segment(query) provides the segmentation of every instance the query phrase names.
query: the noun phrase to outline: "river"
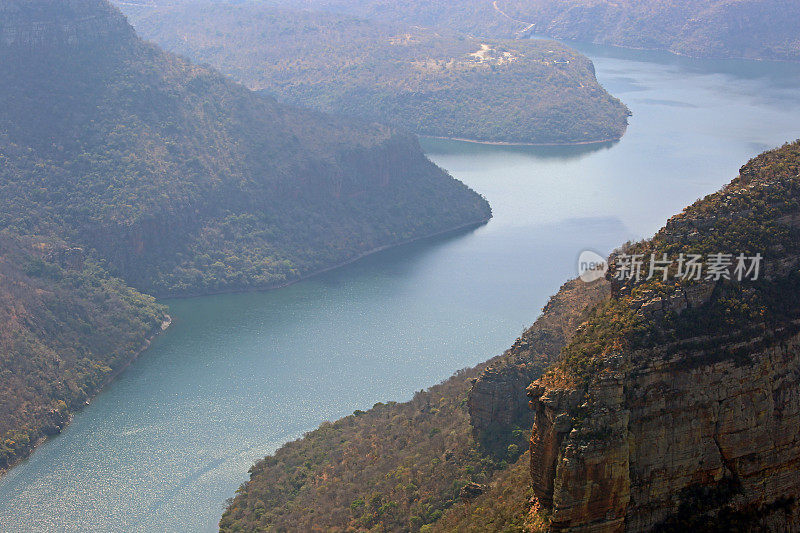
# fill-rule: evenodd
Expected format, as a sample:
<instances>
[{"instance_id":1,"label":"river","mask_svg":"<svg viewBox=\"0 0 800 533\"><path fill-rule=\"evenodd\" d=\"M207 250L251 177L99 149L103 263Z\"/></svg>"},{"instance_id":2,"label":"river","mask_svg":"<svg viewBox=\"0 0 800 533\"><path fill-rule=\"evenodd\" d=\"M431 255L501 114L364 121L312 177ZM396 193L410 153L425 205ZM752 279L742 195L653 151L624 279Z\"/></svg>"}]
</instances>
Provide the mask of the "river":
<instances>
[{"instance_id":1,"label":"river","mask_svg":"<svg viewBox=\"0 0 800 533\"><path fill-rule=\"evenodd\" d=\"M800 135L800 65L730 61L696 61L663 54L587 46L579 48L594 60L600 82L632 109L631 125L622 142L582 147L502 147L422 139L430 158L489 199L496 218L478 229L390 250L287 288L270 292L215 296L169 302L175 325L64 430L0 480L0 532L164 531L177 532L213 531L225 504L256 460L321 423L384 400L407 400L416 391L502 352L534 318L559 285L574 275L577 255L586 248L605 253L626 240L651 236L671 214L729 181L748 158Z\"/></svg>"}]
</instances>

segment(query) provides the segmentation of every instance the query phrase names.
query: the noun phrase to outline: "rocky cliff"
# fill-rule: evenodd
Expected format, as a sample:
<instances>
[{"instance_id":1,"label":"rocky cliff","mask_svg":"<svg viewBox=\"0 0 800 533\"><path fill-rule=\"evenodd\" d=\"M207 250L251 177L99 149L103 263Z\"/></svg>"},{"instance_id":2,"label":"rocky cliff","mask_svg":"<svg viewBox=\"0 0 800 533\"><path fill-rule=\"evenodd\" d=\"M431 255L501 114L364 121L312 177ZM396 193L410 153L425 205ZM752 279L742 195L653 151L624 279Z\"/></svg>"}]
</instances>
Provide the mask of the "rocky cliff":
<instances>
[{"instance_id":1,"label":"rocky cliff","mask_svg":"<svg viewBox=\"0 0 800 533\"><path fill-rule=\"evenodd\" d=\"M597 308L565 349L558 364L528 389L535 418L531 441L531 472L538 511L551 531L611 532L622 531L793 531L800 528L800 438L797 431L800 421L800 310L795 302L799 290L798 265L797 195L800 190L800 145L792 144L752 160L729 186L686 209L651 240L638 244L622 253L669 254L704 252L763 254L765 264L758 280L719 279L696 282L616 281L610 302ZM611 278L619 276L621 254L612 259Z\"/></svg>"},{"instance_id":2,"label":"rocky cliff","mask_svg":"<svg viewBox=\"0 0 800 533\"><path fill-rule=\"evenodd\" d=\"M672 346L630 353L609 362L601 377L585 391L534 386L530 389L535 412L535 423L531 445L534 488L541 504L552 510L552 531L620 531L681 530L682 525L706 526L715 523L723 530L735 530L739 527L785 532L800 519L794 504L799 491L800 444L796 430L800 421L800 394L796 391L800 372L800 338L797 323L775 331L772 340L760 336L732 342L722 336L714 339L715 348L668 355ZM747 363L732 358L710 363L718 351L746 351ZM575 414L583 410L590 413L582 424L575 424Z\"/></svg>"}]
</instances>

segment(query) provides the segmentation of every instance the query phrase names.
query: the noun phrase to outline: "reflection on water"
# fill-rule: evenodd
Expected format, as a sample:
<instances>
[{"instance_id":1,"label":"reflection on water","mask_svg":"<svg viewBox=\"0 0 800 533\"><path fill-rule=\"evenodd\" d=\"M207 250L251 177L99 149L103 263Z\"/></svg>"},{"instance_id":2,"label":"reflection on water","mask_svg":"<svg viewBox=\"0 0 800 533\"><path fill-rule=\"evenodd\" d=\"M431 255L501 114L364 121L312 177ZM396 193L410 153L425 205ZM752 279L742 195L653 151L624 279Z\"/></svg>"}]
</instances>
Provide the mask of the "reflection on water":
<instances>
[{"instance_id":1,"label":"reflection on water","mask_svg":"<svg viewBox=\"0 0 800 533\"><path fill-rule=\"evenodd\" d=\"M573 159L596 152L610 149L620 141L613 141L576 145L561 146L557 145L498 145L474 143L455 142L439 138L425 137L422 141L424 147L429 153L445 155L459 155L464 153L466 144L471 144L470 154L474 156L491 155L497 155L498 151L507 154L517 154L526 156L536 159L551 159L564 160Z\"/></svg>"},{"instance_id":2,"label":"reflection on water","mask_svg":"<svg viewBox=\"0 0 800 533\"><path fill-rule=\"evenodd\" d=\"M496 216L486 227L383 252L355 264L274 292L216 296L170 302L175 325L80 415L67 430L0 481L0 531L213 531L226 500L246 477L252 462L321 423L383 400L408 400L413 392L503 351L526 324L530 324L553 291L575 273L575 260L584 248L605 253L625 240L652 235L672 213L730 180L744 161L764 149L797 137L800 120L800 70L796 64L694 61L665 54L586 47L604 86L634 111L626 137L609 146L545 147L484 146L431 139L421 140L432 159L488 198Z\"/></svg>"}]
</instances>

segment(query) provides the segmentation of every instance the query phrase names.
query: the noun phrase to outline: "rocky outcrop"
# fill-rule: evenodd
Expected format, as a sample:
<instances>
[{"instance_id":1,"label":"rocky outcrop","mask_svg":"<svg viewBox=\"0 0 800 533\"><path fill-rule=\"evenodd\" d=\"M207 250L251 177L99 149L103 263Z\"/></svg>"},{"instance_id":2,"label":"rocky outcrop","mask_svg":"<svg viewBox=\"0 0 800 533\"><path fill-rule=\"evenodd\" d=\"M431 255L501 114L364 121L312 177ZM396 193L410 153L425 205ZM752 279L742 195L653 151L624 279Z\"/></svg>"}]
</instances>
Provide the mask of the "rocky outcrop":
<instances>
[{"instance_id":1,"label":"rocky outcrop","mask_svg":"<svg viewBox=\"0 0 800 533\"><path fill-rule=\"evenodd\" d=\"M500 444L504 444L513 428L530 428L530 415L526 390L530 382L541 376L544 369L556 359L560 351L573 335L576 327L585 315L585 311L610 295L610 284L604 279L588 284L577 279L564 284L556 295L546 305L540 318L502 356L495 358L475 381L469 395L468 404L471 423L477 437L483 442L491 441Z\"/></svg>"},{"instance_id":2,"label":"rocky outcrop","mask_svg":"<svg viewBox=\"0 0 800 533\"><path fill-rule=\"evenodd\" d=\"M552 512L552 531L619 531L680 530L681 525L710 521L724 521L770 531L785 531L800 526L800 515L794 502L800 495L800 435L800 394L796 386L800 380L800 324L794 323L779 331L771 340L760 337L729 343L723 338L715 339L716 348L674 352L675 346L631 353L608 361L602 376L585 391L549 389L536 383L529 389L535 418L531 449L533 485L538 501ZM719 360L719 352L733 353L747 351L749 363L733 356Z\"/></svg>"},{"instance_id":3,"label":"rocky outcrop","mask_svg":"<svg viewBox=\"0 0 800 533\"><path fill-rule=\"evenodd\" d=\"M630 245L630 254L745 252L763 254L765 264L758 280L710 279L686 282L679 279L614 282L608 306L598 307L564 350L559 363L528 388L535 419L530 445L535 509L542 509L550 531L569 532L712 531L800 531L800 336L800 307L795 303L800 289L800 246L795 199L800 191L800 142L759 156L743 168L738 178L718 193L706 197L672 219L653 239ZM616 272L612 256L609 278Z\"/></svg>"},{"instance_id":4,"label":"rocky outcrop","mask_svg":"<svg viewBox=\"0 0 800 533\"><path fill-rule=\"evenodd\" d=\"M465 485L459 492L459 497L463 500L470 500L475 498L481 495L484 491L484 487L478 483L470 482Z\"/></svg>"},{"instance_id":5,"label":"rocky outcrop","mask_svg":"<svg viewBox=\"0 0 800 533\"><path fill-rule=\"evenodd\" d=\"M525 427L529 416L525 394L527 385L542 369L541 365L525 364L501 364L496 367L488 367L476 380L470 392L468 402L469 411L474 430L485 441L487 437L496 438L509 432L514 426Z\"/></svg>"}]
</instances>

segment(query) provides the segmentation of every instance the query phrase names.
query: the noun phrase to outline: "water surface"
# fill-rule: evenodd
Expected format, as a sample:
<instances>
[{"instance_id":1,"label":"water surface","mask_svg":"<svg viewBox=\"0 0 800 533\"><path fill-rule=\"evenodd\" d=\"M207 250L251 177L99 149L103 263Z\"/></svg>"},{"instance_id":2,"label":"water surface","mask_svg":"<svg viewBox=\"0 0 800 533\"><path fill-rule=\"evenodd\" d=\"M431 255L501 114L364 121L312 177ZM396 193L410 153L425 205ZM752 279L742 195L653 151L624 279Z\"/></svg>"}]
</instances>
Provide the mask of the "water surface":
<instances>
[{"instance_id":1,"label":"water surface","mask_svg":"<svg viewBox=\"0 0 800 533\"><path fill-rule=\"evenodd\" d=\"M632 109L631 125L622 142L597 146L528 148L485 146L436 140L422 140L431 158L490 200L496 217L485 227L380 253L353 265L278 291L208 297L170 302L175 325L59 435L0 481L0 531L105 531L180 532L213 531L224 506L253 462L317 425L384 400L406 400L416 391L503 351L537 315L550 294L574 274L576 257L586 247L604 253L626 240L650 236L671 215L730 180L749 157L800 135L800 67L791 64L693 61L663 54L581 47L595 61L600 81Z\"/></svg>"}]
</instances>

